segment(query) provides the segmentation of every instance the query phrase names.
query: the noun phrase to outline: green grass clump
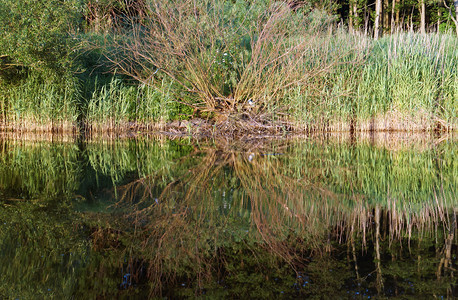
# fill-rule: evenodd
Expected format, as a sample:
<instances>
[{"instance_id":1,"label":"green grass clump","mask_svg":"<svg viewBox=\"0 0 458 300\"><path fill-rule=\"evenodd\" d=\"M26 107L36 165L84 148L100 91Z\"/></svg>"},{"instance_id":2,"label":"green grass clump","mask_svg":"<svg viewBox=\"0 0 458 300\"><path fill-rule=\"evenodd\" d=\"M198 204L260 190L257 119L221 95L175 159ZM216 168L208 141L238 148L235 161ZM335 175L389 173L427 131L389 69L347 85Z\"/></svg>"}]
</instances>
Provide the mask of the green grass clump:
<instances>
[{"instance_id":1,"label":"green grass clump","mask_svg":"<svg viewBox=\"0 0 458 300\"><path fill-rule=\"evenodd\" d=\"M105 128L125 128L129 123L137 125L163 124L168 121L181 118L186 117L192 113L191 109L174 101L173 100L169 91L173 83L162 82L161 89L151 86L132 84L115 76L108 82L98 87L97 82L91 96L86 101L85 122L91 126Z\"/></svg>"}]
</instances>

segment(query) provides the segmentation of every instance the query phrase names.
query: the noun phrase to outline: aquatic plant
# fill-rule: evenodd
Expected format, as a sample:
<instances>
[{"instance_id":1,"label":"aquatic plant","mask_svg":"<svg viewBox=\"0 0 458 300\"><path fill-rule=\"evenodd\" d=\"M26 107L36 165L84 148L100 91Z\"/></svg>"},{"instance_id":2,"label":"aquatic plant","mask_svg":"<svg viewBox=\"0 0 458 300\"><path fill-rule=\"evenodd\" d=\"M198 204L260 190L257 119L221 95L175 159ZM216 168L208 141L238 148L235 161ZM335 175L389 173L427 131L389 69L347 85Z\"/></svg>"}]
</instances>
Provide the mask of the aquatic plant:
<instances>
[{"instance_id":1,"label":"aquatic plant","mask_svg":"<svg viewBox=\"0 0 458 300\"><path fill-rule=\"evenodd\" d=\"M456 38L445 34L418 35L413 33L399 33L376 41L361 35L352 35L340 28L331 34L328 29L333 27L331 18L305 6L298 12L293 12L285 4L261 2L230 4L214 1L192 4L187 2L177 7L172 1L162 5L152 4L149 8L155 19L144 26L133 24L127 36L125 31L116 32L110 40L108 56L118 70L149 86L163 90L162 81L167 78L173 82L166 88L173 102L182 103L195 109L193 115L209 115L216 124L215 128L222 132L270 130L274 132L296 129L335 131L398 130L453 130L457 121L455 100L456 82ZM241 17L237 14L244 10L250 12L248 17ZM199 14L192 14L194 8Z\"/></svg>"},{"instance_id":2,"label":"aquatic plant","mask_svg":"<svg viewBox=\"0 0 458 300\"><path fill-rule=\"evenodd\" d=\"M456 92L458 55L456 51L457 37L444 34L421 35L413 33L397 33L375 41L363 36L349 34L342 29L330 38L338 50L350 52L351 47L361 47L364 58L360 64L351 64L351 57L333 58L342 62L322 79L318 78L311 87L298 87L285 97L291 106L289 111L298 125L312 130L321 129L328 131L364 131L377 130L400 131L451 130L456 129L457 117ZM318 87L318 92L314 92L313 87Z\"/></svg>"},{"instance_id":3,"label":"aquatic plant","mask_svg":"<svg viewBox=\"0 0 458 300\"><path fill-rule=\"evenodd\" d=\"M0 10L0 27L5 32L0 41L0 129L21 131L69 131L111 132L166 129L178 133L211 135L217 133L234 134L251 133L280 134L291 131L368 131L377 130L400 131L451 131L457 128L457 38L449 34L421 34L400 32L375 40L336 24L333 16L308 4L265 0L247 1L200 0L190 1L157 0L123 4L111 1L81 3L77 1L37 3L27 0L21 0L20 5L4 0ZM206 120L200 126L175 124L171 121L195 118ZM15 17L16 23L8 22Z\"/></svg>"}]
</instances>

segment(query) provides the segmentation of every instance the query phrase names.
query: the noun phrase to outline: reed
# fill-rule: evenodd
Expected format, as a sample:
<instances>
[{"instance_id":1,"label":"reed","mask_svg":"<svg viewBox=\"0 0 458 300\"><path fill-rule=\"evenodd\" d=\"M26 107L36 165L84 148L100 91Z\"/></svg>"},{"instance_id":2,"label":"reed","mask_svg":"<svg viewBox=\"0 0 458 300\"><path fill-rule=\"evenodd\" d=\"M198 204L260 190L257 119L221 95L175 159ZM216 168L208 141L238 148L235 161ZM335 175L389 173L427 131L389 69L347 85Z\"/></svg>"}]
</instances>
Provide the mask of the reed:
<instances>
[{"instance_id":1,"label":"reed","mask_svg":"<svg viewBox=\"0 0 458 300\"><path fill-rule=\"evenodd\" d=\"M48 78L44 79L42 75L29 74L26 79L14 86L0 86L0 94L1 122L3 129L19 131L40 132L62 131L71 132L79 114L79 98L77 81L73 78Z\"/></svg>"},{"instance_id":2,"label":"reed","mask_svg":"<svg viewBox=\"0 0 458 300\"><path fill-rule=\"evenodd\" d=\"M141 32L135 31L133 39L116 45L121 51L112 53L112 60L121 70L147 85L155 86L160 78L168 77L174 80L169 90L175 97L174 101L181 102L197 110L211 112L219 132L234 132L246 127L246 131L263 131L262 124L266 124L275 133L283 130L332 131L371 131L375 130L396 131L453 131L456 127L456 65L458 58L455 50L457 42L455 37L444 34L421 35L401 32L376 41L365 36L351 35L341 28L331 35L323 29L330 25L329 19L318 27L314 21L320 18L319 11L311 11L300 18L296 15L292 16L286 7L272 5L264 21L259 28L251 27L251 19L241 24L231 22L231 27L246 26L241 35L231 35L220 39L212 36L217 34L225 36L227 27L220 27L226 7L218 5L217 1L212 4L215 11L222 10L220 15L200 7L201 13L190 28L186 23L176 24L165 16L166 9L158 11L153 10L165 24L150 24L152 35L144 39ZM167 32L169 39L158 44L159 27L167 25L171 28L181 28L178 33ZM209 31L203 37L200 28L211 23L217 32ZM188 17L186 4L174 13ZM176 53L168 57L158 56L163 52ZM249 48L244 48L243 40L250 41ZM200 50L196 52L184 50L193 47ZM178 44L181 50L172 51ZM231 75L229 80L222 73ZM292 28L301 27L302 32Z\"/></svg>"},{"instance_id":3,"label":"reed","mask_svg":"<svg viewBox=\"0 0 458 300\"><path fill-rule=\"evenodd\" d=\"M457 39L451 36L434 34L428 35L416 35L412 33L400 33L378 41L374 46L374 52L362 75L364 79L358 92L358 99L364 97L369 100L360 108L361 113L368 115L375 115L388 112L401 113L408 119L416 115L417 121L429 123L430 128L437 124L445 128L452 123L456 127L457 108L456 103L457 75L455 67L458 61L458 56L456 52ZM419 119L418 115L422 116L423 120Z\"/></svg>"},{"instance_id":4,"label":"reed","mask_svg":"<svg viewBox=\"0 0 458 300\"><path fill-rule=\"evenodd\" d=\"M334 56L334 60L341 60L341 64L322 81L316 83L315 87L321 87L315 96L309 88L299 87L287 98L292 103L291 112L298 125L312 129L315 127L329 131L349 131L351 126L355 126L354 130L363 131L379 130L398 131L455 130L457 121L456 91L457 75L455 66L458 59L456 51L457 39L452 36L441 34L420 35L413 33L398 33L376 41L363 36L353 36L341 30L329 38L344 41L338 45L343 52L360 45L364 59L362 63L357 65L349 63L348 58Z\"/></svg>"},{"instance_id":5,"label":"reed","mask_svg":"<svg viewBox=\"0 0 458 300\"><path fill-rule=\"evenodd\" d=\"M97 134L109 132L123 133L130 131L158 131L164 128L166 123L172 120L187 118L190 114L190 110L182 105L173 101L171 97L170 91L172 83L167 83L164 79L160 88L143 85L130 84L117 77L113 77L108 83L97 86L97 81L94 91L91 96L87 101L84 117L85 126L90 134Z\"/></svg>"},{"instance_id":6,"label":"reed","mask_svg":"<svg viewBox=\"0 0 458 300\"><path fill-rule=\"evenodd\" d=\"M102 64L104 69L112 67L117 71L109 76L86 72L89 79L80 77L42 79L47 76L30 74L14 84L1 84L0 125L2 130L69 131L84 127L93 133L110 132L176 130L173 121L199 117L206 120L205 134L218 133L237 135L260 132L278 135L288 131L435 131L455 131L457 124L457 38L446 34L433 34L423 35L399 32L376 41L366 36L350 34L343 28L331 31L333 19L322 12L305 7L295 12L283 3L269 1L239 2L234 3L216 0L186 1L178 6L175 1L151 2L148 11L153 17L140 27L133 18L131 28L121 27L105 36L85 37L93 43L91 50L100 55L104 52L110 62L97 60L89 54L78 59ZM96 52L93 48L95 44L102 44L103 51Z\"/></svg>"}]
</instances>

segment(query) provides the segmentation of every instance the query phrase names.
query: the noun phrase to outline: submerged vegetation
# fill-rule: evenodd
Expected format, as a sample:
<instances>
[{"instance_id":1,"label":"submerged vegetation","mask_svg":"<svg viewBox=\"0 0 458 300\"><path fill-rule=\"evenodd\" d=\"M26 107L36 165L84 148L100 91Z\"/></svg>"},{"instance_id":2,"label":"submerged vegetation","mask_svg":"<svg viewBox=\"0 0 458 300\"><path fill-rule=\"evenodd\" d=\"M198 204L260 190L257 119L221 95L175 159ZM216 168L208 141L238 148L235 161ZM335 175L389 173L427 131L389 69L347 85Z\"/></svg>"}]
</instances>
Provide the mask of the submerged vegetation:
<instances>
[{"instance_id":1,"label":"submerged vegetation","mask_svg":"<svg viewBox=\"0 0 458 300\"><path fill-rule=\"evenodd\" d=\"M455 139L400 140L382 139L352 140L319 139L230 144L220 141L203 142L197 145L187 140L132 140L67 143L34 142L2 140L0 144L0 248L2 252L0 295L6 298L40 295L57 298L78 297L120 297L144 293L159 297L183 298L196 296L269 298L276 297L318 297L332 293L344 298L362 295L369 297L426 295L433 297L456 297L456 244L457 168L453 156L456 143Z\"/></svg>"},{"instance_id":2,"label":"submerged vegetation","mask_svg":"<svg viewBox=\"0 0 458 300\"><path fill-rule=\"evenodd\" d=\"M8 34L2 35L0 42L0 125L2 130L68 131L72 130L109 131L165 128L175 120L199 119L201 127L198 131L194 123L186 123L182 131L204 134L245 131L282 133L290 130L327 131L387 130L417 131L432 130L447 131L456 129L458 86L458 39L451 34L443 33L425 34L398 32L376 40L366 35L338 26L334 11L325 11L312 2L308 4L265 0L253 1L225 1L221 0L173 1L152 0L135 2L109 1L71 1L38 3L26 0L16 2L1 0L0 29Z\"/></svg>"}]
</instances>

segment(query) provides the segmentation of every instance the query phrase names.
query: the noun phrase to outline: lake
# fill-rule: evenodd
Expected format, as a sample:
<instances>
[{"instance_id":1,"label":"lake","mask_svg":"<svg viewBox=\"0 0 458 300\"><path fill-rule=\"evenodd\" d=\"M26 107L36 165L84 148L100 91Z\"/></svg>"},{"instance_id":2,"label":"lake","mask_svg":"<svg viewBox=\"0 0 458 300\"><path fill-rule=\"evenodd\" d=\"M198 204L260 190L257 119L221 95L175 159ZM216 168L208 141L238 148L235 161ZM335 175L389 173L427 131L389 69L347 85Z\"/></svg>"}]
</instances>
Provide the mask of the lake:
<instances>
[{"instance_id":1,"label":"lake","mask_svg":"<svg viewBox=\"0 0 458 300\"><path fill-rule=\"evenodd\" d=\"M324 135L294 138L238 140L149 137L86 140L76 138L24 136L20 138L0 137L0 299L54 299L235 298L333 298L368 299L386 297L458 298L457 263L458 163L456 159L457 139L453 136L440 136L379 133L368 135Z\"/></svg>"}]
</instances>

